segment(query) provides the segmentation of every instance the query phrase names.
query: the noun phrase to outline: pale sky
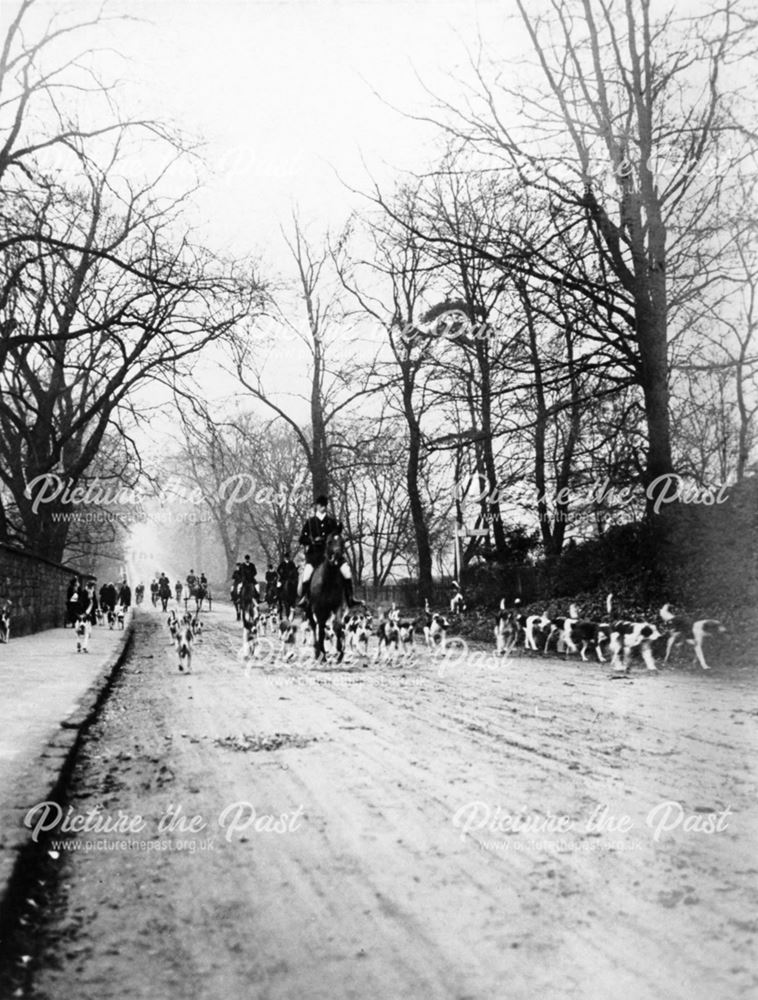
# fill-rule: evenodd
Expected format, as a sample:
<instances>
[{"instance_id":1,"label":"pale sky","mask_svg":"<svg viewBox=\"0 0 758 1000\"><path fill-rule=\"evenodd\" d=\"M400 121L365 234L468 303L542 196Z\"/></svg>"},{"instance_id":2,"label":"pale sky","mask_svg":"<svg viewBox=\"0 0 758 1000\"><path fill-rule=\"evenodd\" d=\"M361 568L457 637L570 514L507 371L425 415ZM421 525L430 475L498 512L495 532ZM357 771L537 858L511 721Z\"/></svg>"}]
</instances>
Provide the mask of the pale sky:
<instances>
[{"instance_id":1,"label":"pale sky","mask_svg":"<svg viewBox=\"0 0 758 1000\"><path fill-rule=\"evenodd\" d=\"M407 114L428 113L434 100L424 87L457 102L461 88L455 77L468 76L469 51L476 52L480 35L515 58L518 53L514 0L167 0L111 0L111 10L129 13L140 20L112 23L105 39L93 32L93 44L108 44L107 70L122 77L121 105L173 123L190 135L203 137L210 177L186 214L211 248L259 258L264 279L287 273L291 262L279 228L290 225L294 208L315 241L327 228L340 229L351 209L366 203L344 185L367 191L373 178L389 189L404 170L426 171L443 141L436 126L408 119ZM274 366L268 385L305 389L306 358L291 339L286 346L287 364ZM203 375L211 396L226 398L236 387L233 383ZM308 408L290 399L286 406L307 420ZM197 365L197 374L209 368L210 357ZM90 11L92 5L81 0L73 8ZM50 0L43 5L52 10L62 6Z\"/></svg>"},{"instance_id":2,"label":"pale sky","mask_svg":"<svg viewBox=\"0 0 758 1000\"><path fill-rule=\"evenodd\" d=\"M433 159L439 132L431 126L407 119L402 113L428 110L432 101L419 79L434 91L453 97L460 91L450 75L464 73L468 46L475 51L479 30L487 37L508 37L515 53L514 32L504 30L516 6L510 0L183 0L122 0L120 7L150 22L116 26L110 43L128 60L121 75L139 81L143 103L152 115L173 119L184 129L207 139L206 157L214 174L207 190L197 197L198 220L206 224L213 243L239 253L256 251L280 261L279 226L297 205L304 221L318 228L338 227L356 202L338 178L365 190L370 175L387 183L405 169L425 169Z\"/></svg>"}]
</instances>

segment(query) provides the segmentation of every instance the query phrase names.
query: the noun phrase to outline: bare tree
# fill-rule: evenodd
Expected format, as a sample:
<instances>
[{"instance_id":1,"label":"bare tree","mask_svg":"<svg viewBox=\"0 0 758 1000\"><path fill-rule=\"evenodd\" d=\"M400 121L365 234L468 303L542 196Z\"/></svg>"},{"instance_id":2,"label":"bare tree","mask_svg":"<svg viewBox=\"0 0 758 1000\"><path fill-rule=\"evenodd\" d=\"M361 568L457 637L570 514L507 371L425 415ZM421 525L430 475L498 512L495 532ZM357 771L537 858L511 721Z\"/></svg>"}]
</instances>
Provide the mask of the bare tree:
<instances>
[{"instance_id":1,"label":"bare tree","mask_svg":"<svg viewBox=\"0 0 758 1000\"><path fill-rule=\"evenodd\" d=\"M354 298L362 314L372 319L385 336L388 358L374 367L374 384L383 391L387 412L401 416L406 428L405 484L415 539L420 599L432 598L433 566L429 522L432 513L424 497L424 468L428 454L428 438L423 426L431 408L428 364L431 347L430 339L418 324L427 304L424 299L429 279L422 243L410 234L406 225L388 226L386 219L373 221L365 235L371 248L368 261L349 252L347 235L340 243L335 259L342 283ZM414 211L414 192L408 189L398 192L396 209L399 214L412 216Z\"/></svg>"},{"instance_id":2,"label":"bare tree","mask_svg":"<svg viewBox=\"0 0 758 1000\"><path fill-rule=\"evenodd\" d=\"M531 80L514 89L483 53L474 62L476 93L464 108L442 105L443 125L455 142L494 160L527 194L572 246L591 244L594 258L553 253L556 243L526 247L513 240L508 248L469 240L471 248L507 268L583 295L606 314L608 337L615 336L617 357L627 362L642 393L648 436L645 483L673 470L669 410L669 341L676 310L697 299L719 276L718 259L725 241L718 222L743 163L752 153L755 137L740 116L747 106L723 85L734 80L730 67L750 53L755 24L739 16L733 0L703 16L678 16L672 10L655 20L649 0L606 3L584 0L579 7L564 0L546 0L547 17L516 0L538 69L530 65Z\"/></svg>"},{"instance_id":3,"label":"bare tree","mask_svg":"<svg viewBox=\"0 0 758 1000\"><path fill-rule=\"evenodd\" d=\"M283 234L295 268L297 296L306 321L304 327L291 310L275 306L273 328L254 327L230 338L235 372L241 383L252 398L261 402L288 424L299 442L311 476L314 494L327 493L329 489L331 454L330 436L335 422L343 416L354 402L368 392L362 366L349 358L347 323L329 267L332 259L327 240L318 251L311 245L298 218L294 216L291 234ZM304 393L278 391L267 382L266 362L272 357L276 363L281 356L282 344L304 353L302 369L298 374L292 351L288 351L288 368L294 382L301 376ZM307 404L310 419L307 427L298 416L303 401ZM293 397L299 401L293 405L291 401Z\"/></svg>"},{"instance_id":4,"label":"bare tree","mask_svg":"<svg viewBox=\"0 0 758 1000\"><path fill-rule=\"evenodd\" d=\"M118 143L109 164L101 169L89 164L85 184L48 207L42 220L48 234L61 234L60 246L53 246L48 236L38 241L33 257L25 262L24 278L6 297L0 315L5 327L15 331L4 343L4 364L0 373L0 477L13 503L4 516L11 536L48 558L60 559L66 544L68 524L52 517L63 509L72 489L80 485L109 432L122 434L128 447L130 425L148 415L145 406L134 407L136 390L149 384L170 387L189 372L189 359L258 307L261 287L248 271L220 260L176 234L183 201L161 202L150 188L117 190ZM94 251L94 247L117 248L122 259L138 261L142 277ZM67 489L55 491L55 483L63 483Z\"/></svg>"}]
</instances>

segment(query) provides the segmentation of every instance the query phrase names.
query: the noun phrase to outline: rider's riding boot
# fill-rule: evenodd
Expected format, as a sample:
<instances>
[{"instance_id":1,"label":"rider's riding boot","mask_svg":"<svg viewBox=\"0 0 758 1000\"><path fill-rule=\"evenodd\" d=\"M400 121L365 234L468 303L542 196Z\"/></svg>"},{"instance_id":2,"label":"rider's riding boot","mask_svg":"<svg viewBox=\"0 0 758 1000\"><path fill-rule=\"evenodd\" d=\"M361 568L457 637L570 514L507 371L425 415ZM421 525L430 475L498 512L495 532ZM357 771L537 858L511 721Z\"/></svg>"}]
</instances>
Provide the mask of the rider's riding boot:
<instances>
[{"instance_id":1,"label":"rider's riding boot","mask_svg":"<svg viewBox=\"0 0 758 1000\"><path fill-rule=\"evenodd\" d=\"M303 608L307 608L310 601L310 579L302 581L302 597L298 602L297 606Z\"/></svg>"},{"instance_id":2,"label":"rider's riding boot","mask_svg":"<svg viewBox=\"0 0 758 1000\"><path fill-rule=\"evenodd\" d=\"M344 578L344 589L346 602L349 608L360 607L365 606L363 601L355 599L353 593L353 583L352 578Z\"/></svg>"}]
</instances>

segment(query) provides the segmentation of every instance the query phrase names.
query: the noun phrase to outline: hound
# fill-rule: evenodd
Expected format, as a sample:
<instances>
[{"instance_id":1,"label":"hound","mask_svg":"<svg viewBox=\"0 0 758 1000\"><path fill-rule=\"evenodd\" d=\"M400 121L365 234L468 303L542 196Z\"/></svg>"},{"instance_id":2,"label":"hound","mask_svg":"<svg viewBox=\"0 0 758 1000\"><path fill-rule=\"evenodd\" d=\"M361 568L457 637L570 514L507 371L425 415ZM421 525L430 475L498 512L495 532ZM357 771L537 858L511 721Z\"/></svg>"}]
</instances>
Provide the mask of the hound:
<instances>
[{"instance_id":1,"label":"hound","mask_svg":"<svg viewBox=\"0 0 758 1000\"><path fill-rule=\"evenodd\" d=\"M287 660L291 659L296 655L294 647L296 642L297 626L295 622L285 618L279 621L278 625L280 644L280 652Z\"/></svg>"},{"instance_id":2,"label":"hound","mask_svg":"<svg viewBox=\"0 0 758 1000\"><path fill-rule=\"evenodd\" d=\"M612 659L611 663L614 671L626 674L629 670L632 650L639 649L648 671L657 672L652 647L653 643L662 637L656 625L652 622L623 620L614 622L611 626L609 647ZM612 594L608 594L607 609L612 613Z\"/></svg>"},{"instance_id":3,"label":"hound","mask_svg":"<svg viewBox=\"0 0 758 1000\"><path fill-rule=\"evenodd\" d=\"M357 650L360 655L367 655L372 626L372 616L366 612L359 614L348 614L343 621L347 634L347 648L351 651Z\"/></svg>"},{"instance_id":4,"label":"hound","mask_svg":"<svg viewBox=\"0 0 758 1000\"><path fill-rule=\"evenodd\" d=\"M260 617L258 613L257 605L253 604L251 609L245 609L242 616L242 623L243 639L241 648L238 655L239 659L246 663L253 659L258 642L259 634L259 625Z\"/></svg>"},{"instance_id":5,"label":"hound","mask_svg":"<svg viewBox=\"0 0 758 1000\"><path fill-rule=\"evenodd\" d=\"M400 620L397 624L400 646L405 658L411 655L414 635L416 630L417 625L416 621Z\"/></svg>"},{"instance_id":6,"label":"hound","mask_svg":"<svg viewBox=\"0 0 758 1000\"><path fill-rule=\"evenodd\" d=\"M517 643L520 629L519 622L519 616L513 611L507 611L505 605L505 599L502 599L496 618L494 632L497 655L510 655Z\"/></svg>"},{"instance_id":7,"label":"hound","mask_svg":"<svg viewBox=\"0 0 758 1000\"><path fill-rule=\"evenodd\" d=\"M390 649L394 647L394 653L393 660L399 652L399 628L397 624L389 618L380 620L378 624L376 633L378 640L375 661L378 661L383 652L387 661L390 657Z\"/></svg>"},{"instance_id":8,"label":"hound","mask_svg":"<svg viewBox=\"0 0 758 1000\"><path fill-rule=\"evenodd\" d=\"M464 598L459 584L455 581L453 581L452 586L454 592L451 598L449 607L450 613L458 615L467 609L464 602Z\"/></svg>"},{"instance_id":9,"label":"hound","mask_svg":"<svg viewBox=\"0 0 758 1000\"><path fill-rule=\"evenodd\" d=\"M88 647L91 634L91 623L88 615L83 614L78 616L75 625L75 632L77 643L77 653L81 652L88 653Z\"/></svg>"},{"instance_id":10,"label":"hound","mask_svg":"<svg viewBox=\"0 0 758 1000\"><path fill-rule=\"evenodd\" d=\"M711 669L705 659L703 651L703 641L705 637L728 632L719 620L711 619L702 619L693 621L685 616L673 614L668 603L660 609L660 616L663 621L668 637L664 665L668 663L670 654L675 645L680 644L683 640L694 647L695 656L703 670Z\"/></svg>"},{"instance_id":11,"label":"hound","mask_svg":"<svg viewBox=\"0 0 758 1000\"><path fill-rule=\"evenodd\" d=\"M0 642L4 643L8 643L10 638L10 614L11 608L10 604L7 603L0 614Z\"/></svg>"},{"instance_id":12,"label":"hound","mask_svg":"<svg viewBox=\"0 0 758 1000\"><path fill-rule=\"evenodd\" d=\"M186 669L188 673L191 668L193 637L193 633L191 625L184 624L178 629L175 641L178 658L178 670L182 672Z\"/></svg>"},{"instance_id":13,"label":"hound","mask_svg":"<svg viewBox=\"0 0 758 1000\"><path fill-rule=\"evenodd\" d=\"M610 641L611 629L610 622L602 622L578 617L576 606L571 604L572 613L577 614L577 620L571 622L568 637L575 650L578 646L582 661L587 662L586 652L589 646L593 646L599 662L606 663L605 659L602 653L602 644ZM608 595L606 602L609 618L612 612L612 595Z\"/></svg>"},{"instance_id":14,"label":"hound","mask_svg":"<svg viewBox=\"0 0 758 1000\"><path fill-rule=\"evenodd\" d=\"M443 615L431 612L427 600L425 603L425 623L423 629L424 636L427 647L433 650L438 647L444 652L446 642L446 634L449 627L449 623Z\"/></svg>"},{"instance_id":15,"label":"hound","mask_svg":"<svg viewBox=\"0 0 758 1000\"><path fill-rule=\"evenodd\" d=\"M649 672L657 672L651 645L662 636L655 623L641 622L620 621L611 625L610 644L609 648L612 656L612 666L614 671L628 673L629 669L632 649L638 648Z\"/></svg>"}]
</instances>

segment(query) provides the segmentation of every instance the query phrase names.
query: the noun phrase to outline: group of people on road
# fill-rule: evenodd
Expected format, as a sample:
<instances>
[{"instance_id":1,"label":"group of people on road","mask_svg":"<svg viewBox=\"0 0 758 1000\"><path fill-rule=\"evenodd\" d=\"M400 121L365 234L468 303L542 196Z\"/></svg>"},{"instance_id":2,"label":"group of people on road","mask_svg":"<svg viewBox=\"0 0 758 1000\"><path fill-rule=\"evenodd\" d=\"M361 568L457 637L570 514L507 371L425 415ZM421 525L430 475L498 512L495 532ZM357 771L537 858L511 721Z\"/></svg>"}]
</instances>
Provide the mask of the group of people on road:
<instances>
[{"instance_id":1,"label":"group of people on road","mask_svg":"<svg viewBox=\"0 0 758 1000\"><path fill-rule=\"evenodd\" d=\"M81 616L86 617L91 624L95 624L99 615L114 611L119 605L127 611L131 605L131 589L125 579L117 586L111 582L104 584L98 592L96 588L97 580L92 576L85 581L82 577L73 576L67 588L64 627L69 625L73 627Z\"/></svg>"}]
</instances>

